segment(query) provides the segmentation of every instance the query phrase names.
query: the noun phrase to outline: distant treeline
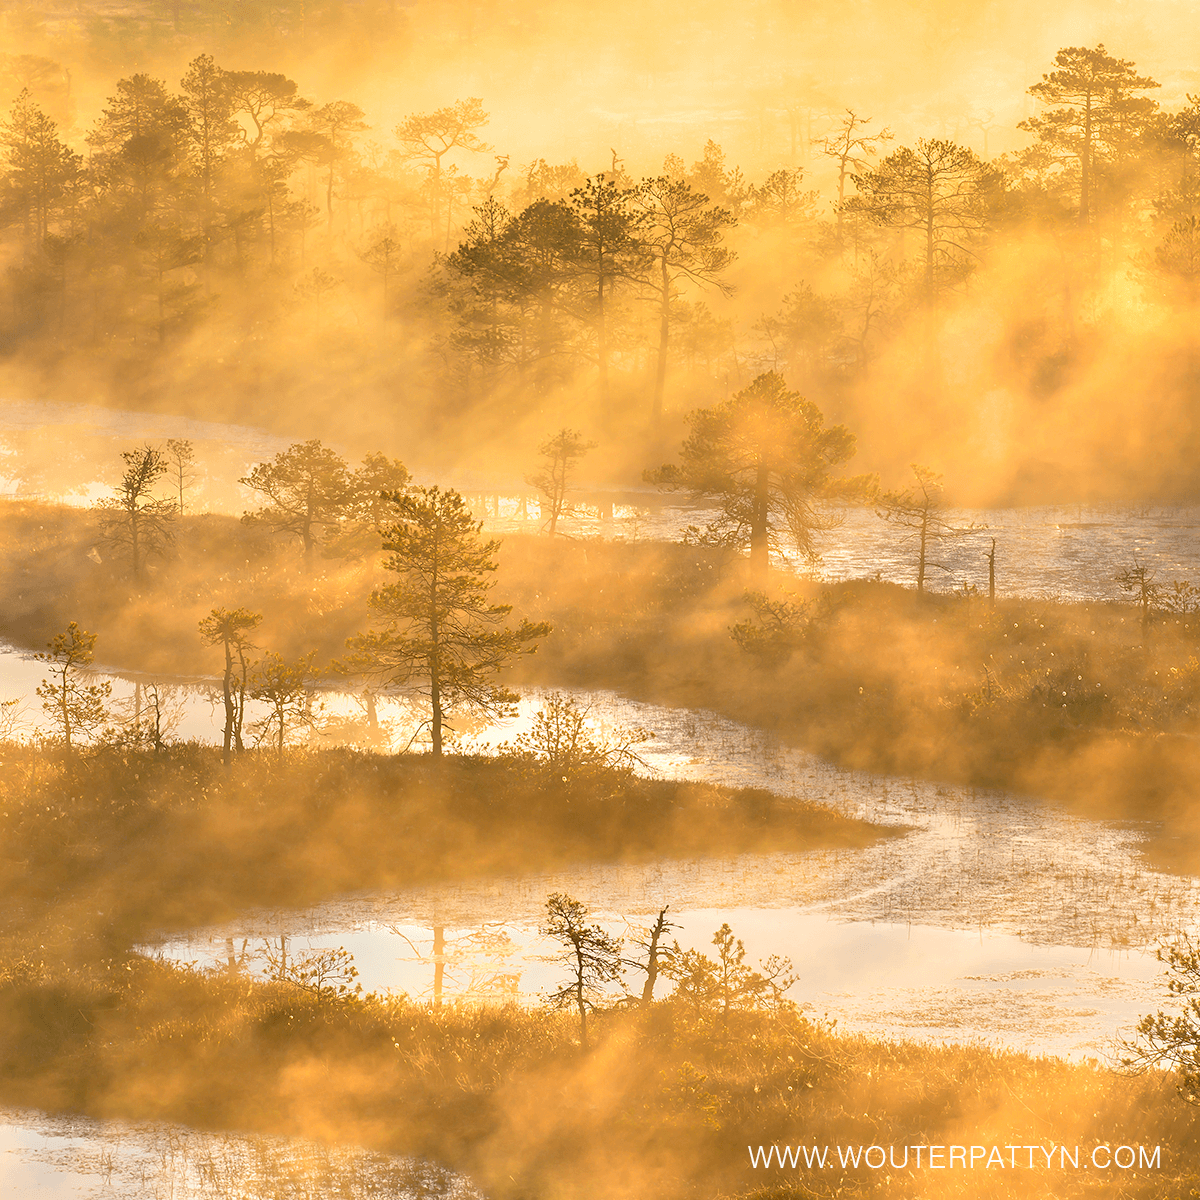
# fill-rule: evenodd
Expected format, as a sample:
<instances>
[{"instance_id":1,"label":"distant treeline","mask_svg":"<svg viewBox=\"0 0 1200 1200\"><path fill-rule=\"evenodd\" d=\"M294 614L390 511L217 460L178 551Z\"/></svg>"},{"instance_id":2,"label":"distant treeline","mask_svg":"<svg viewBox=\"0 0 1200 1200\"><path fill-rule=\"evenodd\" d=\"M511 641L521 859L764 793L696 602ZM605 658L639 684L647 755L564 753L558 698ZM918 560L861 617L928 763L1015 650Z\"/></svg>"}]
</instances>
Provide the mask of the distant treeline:
<instances>
[{"instance_id":1,"label":"distant treeline","mask_svg":"<svg viewBox=\"0 0 1200 1200\"><path fill-rule=\"evenodd\" d=\"M1066 486L1087 477L1089 490L1127 490L1145 466L1112 450L1114 421L1172 449L1155 485L1177 493L1190 477L1195 383L1192 309L1200 298L1200 98L1173 110L1156 102L1157 81L1103 48L1065 47L1030 88L1038 114L1021 123L1030 146L992 161L944 137L894 138L881 114L825 113L805 168L796 154L748 179L711 137L690 167L679 152L632 170L616 148L606 163L519 161L483 139L491 118L480 97L459 98L380 130L351 99L310 95L283 72L227 69L207 53L194 57L176 86L144 72L120 78L81 136L66 140L51 115L70 70L52 59L10 54L1 65L15 100L2 124L0 353L62 366L64 352L125 366L125 388L171 389L152 363L183 348L240 397L278 415L278 396L352 387L351 375L394 404L403 396L405 436L503 438L524 422L549 429L565 403L580 426L657 431L665 419L770 370L859 427L877 455L934 462L998 443L1014 456L998 484L1012 488L1054 475L1053 455L1069 459ZM1113 378L1115 349L1127 363L1152 336L1154 356L1136 381ZM814 172L833 181L827 196L809 186ZM971 330L952 324L974 305ZM883 411L877 395L884 384L895 396ZM956 363L969 343L972 375Z\"/></svg>"}]
</instances>

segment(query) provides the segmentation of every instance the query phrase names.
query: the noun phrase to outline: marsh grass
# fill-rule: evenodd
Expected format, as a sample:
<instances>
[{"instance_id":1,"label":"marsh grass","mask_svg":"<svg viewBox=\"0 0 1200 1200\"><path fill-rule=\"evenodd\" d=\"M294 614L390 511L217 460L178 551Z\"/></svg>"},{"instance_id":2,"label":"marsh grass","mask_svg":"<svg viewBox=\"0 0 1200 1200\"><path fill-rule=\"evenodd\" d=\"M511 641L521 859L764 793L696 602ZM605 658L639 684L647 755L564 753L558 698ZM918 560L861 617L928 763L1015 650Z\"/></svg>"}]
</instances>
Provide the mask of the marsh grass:
<instances>
[{"instance_id":1,"label":"marsh grass","mask_svg":"<svg viewBox=\"0 0 1200 1200\"><path fill-rule=\"evenodd\" d=\"M344 892L566 866L570 863L862 845L897 832L837 815L828 809L757 789L646 779L616 767L565 782L550 776L528 757L386 756L351 750L246 751L224 769L219 748L184 743L159 753L107 745L76 755L8 743L0 747L0 892L8 898L10 919L40 922L50 912L61 929L124 946L152 932L227 918L244 905L303 905Z\"/></svg>"},{"instance_id":2,"label":"marsh grass","mask_svg":"<svg viewBox=\"0 0 1200 1200\"><path fill-rule=\"evenodd\" d=\"M1158 612L1146 630L1136 604L1000 600L994 608L976 597L925 594L865 579L826 587L776 576L770 593L748 599L741 561L717 549L673 544L563 541L513 534L501 546L496 598L555 631L509 680L516 685L610 687L636 699L707 709L768 729L843 766L975 786L1003 787L1073 804L1092 815L1166 822L1152 849L1159 861L1183 868L1200 859L1200 822L1191 805L1200 774L1200 612ZM301 574L296 554L222 515L205 514L181 520L174 557L136 588L114 563L95 564L86 556L97 535L92 514L59 506L7 501L0 510L0 634L35 650L73 619L98 636L97 661L169 676L212 675L220 665L198 636L197 624L216 602L266 612L260 647L293 657L316 651L318 667L339 657L349 636L362 629L375 573L371 556L324 559L314 577ZM799 634L776 637L772 655L745 654L730 633L760 619L763 602L783 609L810 601L813 618Z\"/></svg>"},{"instance_id":3,"label":"marsh grass","mask_svg":"<svg viewBox=\"0 0 1200 1200\"><path fill-rule=\"evenodd\" d=\"M506 545L505 598L556 627L539 656L524 667L531 679L585 687L607 687L654 702L705 709L763 728L845 767L981 787L1000 787L1069 803L1088 815L1166 822L1153 850L1158 858L1184 867L1200 858L1200 817L1193 815L1192 799L1200 780L1200 612L1158 614L1145 632L1135 604L1001 600L993 607L975 597L925 594L868 579L824 586L776 577L769 595L747 593L739 562L693 547L593 543L555 547L553 570L542 542L513 538ZM778 608L807 604L818 616L790 634L767 629L775 654L746 654L731 633L760 620L767 599Z\"/></svg>"},{"instance_id":4,"label":"marsh grass","mask_svg":"<svg viewBox=\"0 0 1200 1200\"><path fill-rule=\"evenodd\" d=\"M1196 1184L1197 1112L1179 1103L1166 1076L1120 1077L1094 1063L1072 1064L972 1046L937 1046L846 1037L789 1009L720 1013L666 1000L645 1009L613 1008L594 1015L591 1053L579 1056L576 1023L568 1015L510 1005L437 1007L397 997L319 997L285 983L256 981L235 970L200 971L125 954L69 970L29 954L10 954L0 968L0 1086L8 1100L51 1109L313 1138L434 1160L467 1175L490 1197L700 1197L816 1195L996 1196L1183 1195ZM772 1142L814 1145L1018 1144L1163 1146L1160 1170L1123 1173L1119 1191L1097 1190L1085 1171L1010 1171L966 1182L928 1172L832 1168L820 1173L751 1169L746 1147Z\"/></svg>"},{"instance_id":5,"label":"marsh grass","mask_svg":"<svg viewBox=\"0 0 1200 1200\"><path fill-rule=\"evenodd\" d=\"M581 1057L569 1017L522 1007L426 1006L400 997L360 997L251 978L236 969L202 972L129 954L146 934L221 920L250 905L302 905L346 891L598 861L868 844L884 831L771 793L591 772L559 786L528 756L428 758L330 750L240 755L226 772L214 747L178 745L157 754L110 743L73 755L9 743L0 748L0 888L6 915L0 983L0 1092L9 1103L307 1137L432 1158L469 1175L496 1200L720 1197L1033 1195L1184 1195L1195 1186L1196 1119L1163 1073L1123 1079L1101 1067L984 1049L843 1037L789 1009L716 1015L678 1000L596 1014L594 1050ZM843 585L818 628L770 665L741 653L728 630L748 616L735 564L695 547L546 544L511 538L501 575L511 600L559 627L526 678L610 686L671 703L702 706L768 727L850 765L1017 786L1076 799L1098 811L1180 816L1195 769L1189 628L1161 625L1144 642L1128 609L1005 603L994 611L875 584ZM0 598L12 598L4 631L32 646L71 618L98 632L113 661L183 673L205 669L193 617L217 600L273 609L272 648L290 653L339 646L369 590L370 564L334 562L312 583L214 517L143 588L99 587L88 563L87 515L26 505L4 517ZM758 1144L952 1143L1162 1144L1164 1170L1099 1182L1084 1173L979 1179L847 1171L814 1178L751 1170L745 1147ZM1088 685L1050 709L1059 657Z\"/></svg>"}]
</instances>

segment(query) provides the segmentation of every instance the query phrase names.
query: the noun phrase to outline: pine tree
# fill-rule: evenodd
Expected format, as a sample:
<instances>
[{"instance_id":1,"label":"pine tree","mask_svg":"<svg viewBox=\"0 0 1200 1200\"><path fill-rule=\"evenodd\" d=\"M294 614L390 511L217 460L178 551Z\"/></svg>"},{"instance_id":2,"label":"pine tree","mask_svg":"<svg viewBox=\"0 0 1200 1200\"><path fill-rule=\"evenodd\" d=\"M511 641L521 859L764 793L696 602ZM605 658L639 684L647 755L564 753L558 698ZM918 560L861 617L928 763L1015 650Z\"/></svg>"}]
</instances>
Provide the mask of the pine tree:
<instances>
[{"instance_id":1,"label":"pine tree","mask_svg":"<svg viewBox=\"0 0 1200 1200\"><path fill-rule=\"evenodd\" d=\"M313 668L315 650L290 663L274 652L269 652L251 668L247 683L249 697L268 705L266 717L250 726L259 738L270 737L275 743L278 757L282 759L288 731L296 727L311 724L310 705L310 682L316 673Z\"/></svg>"},{"instance_id":2,"label":"pine tree","mask_svg":"<svg viewBox=\"0 0 1200 1200\"><path fill-rule=\"evenodd\" d=\"M70 622L66 631L55 636L45 651L34 656L37 661L51 664L51 677L42 680L35 693L42 699L44 710L52 720L66 749L69 753L79 738L90 736L109 719L106 703L111 694L110 682L88 683L84 669L94 661L94 651L97 635L82 630L76 622Z\"/></svg>"},{"instance_id":3,"label":"pine tree","mask_svg":"<svg viewBox=\"0 0 1200 1200\"><path fill-rule=\"evenodd\" d=\"M1102 44L1095 48L1069 47L1059 51L1054 61L1054 70L1028 89L1030 93L1049 107L1043 115L1021 122L1019 128L1032 132L1054 158L1078 169L1079 223L1086 226L1093 218L1099 171L1126 155L1158 107L1154 100L1135 94L1161 86L1150 77L1138 75L1132 62L1110 57Z\"/></svg>"},{"instance_id":4,"label":"pine tree","mask_svg":"<svg viewBox=\"0 0 1200 1200\"><path fill-rule=\"evenodd\" d=\"M947 516L941 475L921 464L911 464L916 483L901 491L883 493L877 500L877 512L880 517L908 530L917 547L917 593L924 594L928 567L949 570L944 564L931 561L929 555L932 545L974 531L976 525L956 526Z\"/></svg>"},{"instance_id":5,"label":"pine tree","mask_svg":"<svg viewBox=\"0 0 1200 1200\"><path fill-rule=\"evenodd\" d=\"M636 234L651 258L647 280L658 308L659 336L652 414L655 430L661 426L670 336L672 300L677 297L679 285L685 281L714 286L726 296L733 290L721 277L737 256L723 244L724 231L738 224L732 211L710 204L708 197L684 180L665 177L642 180L633 198L634 208L643 215Z\"/></svg>"},{"instance_id":6,"label":"pine tree","mask_svg":"<svg viewBox=\"0 0 1200 1200\"><path fill-rule=\"evenodd\" d=\"M369 602L382 628L350 639L345 671L373 676L423 697L428 706L427 724L435 756L442 753L447 722L457 708L496 717L510 714L517 696L496 681L497 674L517 657L535 652L537 640L549 635L549 625L522 620L516 628L504 626L512 606L489 603L490 576L497 568L494 556L500 542L480 538L482 524L475 521L459 493L442 489L417 487L388 497L397 519L384 529L385 568L398 574L399 580L374 591Z\"/></svg>"},{"instance_id":7,"label":"pine tree","mask_svg":"<svg viewBox=\"0 0 1200 1200\"><path fill-rule=\"evenodd\" d=\"M556 1008L575 1008L579 1016L581 1052L588 1051L587 1013L595 1010L604 985L619 979L622 972L621 943L596 924L588 924L589 911L583 903L563 893L554 893L547 898L546 919L538 932L563 944L563 959L571 974L568 982L547 997L547 1003Z\"/></svg>"},{"instance_id":8,"label":"pine tree","mask_svg":"<svg viewBox=\"0 0 1200 1200\"><path fill-rule=\"evenodd\" d=\"M859 194L846 203L846 210L863 212L876 224L914 231L919 236L924 302L931 307L946 288L959 281L973 268L973 244L990 225L1005 182L1002 173L964 147L941 139L919 139L914 147L905 147L887 156L874 171L853 176Z\"/></svg>"},{"instance_id":9,"label":"pine tree","mask_svg":"<svg viewBox=\"0 0 1200 1200\"><path fill-rule=\"evenodd\" d=\"M127 467L114 491L114 496L100 501L96 505L104 532L104 540L108 545L122 548L129 553L133 577L140 580L148 555L164 554L173 541L172 520L176 513L174 500L154 497L153 492L159 481L169 470L167 457L156 447L147 445L139 449L121 453Z\"/></svg>"},{"instance_id":10,"label":"pine tree","mask_svg":"<svg viewBox=\"0 0 1200 1200\"><path fill-rule=\"evenodd\" d=\"M788 389L781 375L771 372L762 375L721 405L693 412L688 418L693 431L682 447L680 465L668 465L646 476L661 487L690 489L695 499L715 500L721 511L703 535L708 542L739 548L748 546L751 572L760 582L767 577L770 550L782 548L785 540L809 558L816 556L816 534L840 524L840 516L826 506L827 499L868 495L872 482L867 476L836 480L830 472L853 457L856 438L842 425L824 428L824 418L817 406Z\"/></svg>"},{"instance_id":11,"label":"pine tree","mask_svg":"<svg viewBox=\"0 0 1200 1200\"><path fill-rule=\"evenodd\" d=\"M584 186L571 192L570 203L578 221L579 237L577 272L591 314L595 335L600 397L606 404L609 398L609 359L613 292L618 282L642 278L649 251L641 237L647 216L635 206L635 189L622 187L602 173L588 179Z\"/></svg>"},{"instance_id":12,"label":"pine tree","mask_svg":"<svg viewBox=\"0 0 1200 1200\"><path fill-rule=\"evenodd\" d=\"M297 443L276 455L271 462L257 464L249 475L238 481L262 494L268 502L262 509L242 515L244 524L263 524L273 532L293 535L300 540L303 550L305 571L311 571L315 549L350 512L355 498L355 489L345 461L333 450L322 446L319 440L314 439L304 443Z\"/></svg>"},{"instance_id":13,"label":"pine tree","mask_svg":"<svg viewBox=\"0 0 1200 1200\"><path fill-rule=\"evenodd\" d=\"M548 514L546 525L549 536L554 537L560 519L571 514L573 508L566 500L572 474L576 465L597 443L586 441L580 432L565 427L539 447L539 453L546 461L539 470L526 476L525 482L539 489L547 499L542 508L544 514Z\"/></svg>"},{"instance_id":14,"label":"pine tree","mask_svg":"<svg viewBox=\"0 0 1200 1200\"><path fill-rule=\"evenodd\" d=\"M9 118L0 124L0 143L8 170L3 187L4 206L13 220L21 222L27 250L31 252L42 245L51 229L56 214L64 203L81 172L82 160L59 139L56 125L33 103L28 91L22 91L15 102Z\"/></svg>"},{"instance_id":15,"label":"pine tree","mask_svg":"<svg viewBox=\"0 0 1200 1200\"><path fill-rule=\"evenodd\" d=\"M249 651L253 648L248 635L261 623L262 615L243 608L233 609L215 608L199 624L200 634L208 644L222 647L225 659L222 685L225 716L223 735L223 763L229 767L233 750L243 751L242 730L250 666Z\"/></svg>"}]
</instances>

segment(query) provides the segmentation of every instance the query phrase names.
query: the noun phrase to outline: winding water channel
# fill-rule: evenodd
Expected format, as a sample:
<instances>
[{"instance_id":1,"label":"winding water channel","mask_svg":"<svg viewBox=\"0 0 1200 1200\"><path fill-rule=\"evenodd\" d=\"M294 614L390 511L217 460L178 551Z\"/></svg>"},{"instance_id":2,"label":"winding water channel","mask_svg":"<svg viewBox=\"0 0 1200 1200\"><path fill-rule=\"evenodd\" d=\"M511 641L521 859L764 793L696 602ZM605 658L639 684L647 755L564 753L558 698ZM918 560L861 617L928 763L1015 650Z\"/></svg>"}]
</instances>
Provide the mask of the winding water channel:
<instances>
[{"instance_id":1,"label":"winding water channel","mask_svg":"<svg viewBox=\"0 0 1200 1200\"><path fill-rule=\"evenodd\" d=\"M397 989L419 998L519 998L533 1003L557 978L551 946L536 934L547 894L563 890L583 900L618 935L643 925L669 903L681 944L709 950L713 931L726 920L746 945L749 963L775 953L789 955L800 979L790 995L813 1014L838 1020L839 1027L882 1035L972 1041L1070 1057L1105 1056L1114 1037L1163 1000L1152 945L1187 924L1197 899L1197 883L1146 867L1137 848L1145 830L1076 817L1050 805L995 791L975 791L841 771L756 731L709 713L660 708L601 693L576 693L602 724L643 727L656 734L644 758L661 775L768 787L910 832L863 849L659 861L652 864L586 866L550 873L342 898L304 912L257 912L230 926L201 930L157 948L168 957L210 965L262 952L287 937L292 953L341 946L354 954L364 987ZM515 736L532 717L540 698L526 696L520 717L476 739L481 746Z\"/></svg>"},{"instance_id":2,"label":"winding water channel","mask_svg":"<svg viewBox=\"0 0 1200 1200\"><path fill-rule=\"evenodd\" d=\"M682 944L710 951L713 931L726 920L746 943L748 962L779 953L791 957L799 978L790 995L808 1010L865 1033L973 1041L1073 1057L1106 1055L1115 1036L1164 1002L1154 944L1190 925L1200 897L1200 881L1154 870L1138 851L1149 826L1086 819L1034 798L839 770L764 733L711 713L644 704L606 692L573 692L599 728L643 728L655 735L641 752L655 775L770 788L908 832L867 847L617 865L579 865L566 871L343 898L303 912L257 912L228 927L205 929L147 951L207 965L227 962L231 952L255 963L283 937L293 953L341 946L353 953L363 987L445 999L536 999L555 982L556 969L536 928L548 893L563 890L585 901L615 933L628 935L668 903ZM191 681L176 686L177 736L215 743L221 733L215 682ZM544 697L533 691L523 698L518 717L477 731L461 748L484 751L528 729ZM0 660L5 683L30 698L44 667L11 649ZM329 714L353 714L355 697L327 692L320 701ZM136 677L109 675L115 699L131 708ZM400 712L393 743L403 746L408 732Z\"/></svg>"},{"instance_id":3,"label":"winding water channel","mask_svg":"<svg viewBox=\"0 0 1200 1200\"><path fill-rule=\"evenodd\" d=\"M343 946L354 954L363 985L430 997L436 984L451 996L536 999L555 979L536 928L547 894L563 890L584 900L619 934L670 903L681 943L706 949L716 927L727 920L746 944L749 962L773 953L790 955L800 978L791 995L808 1009L863 1032L983 1041L1036 1052L1102 1056L1113 1035L1162 1002L1153 944L1188 925L1200 894L1196 881L1149 868L1137 849L1146 829L1073 816L1050 804L997 791L974 790L842 771L755 730L709 713L646 705L604 692L574 694L601 727L643 727L654 734L642 757L661 776L760 786L828 805L847 815L909 830L864 849L668 861L632 866L581 866L562 873L348 898L304 913L256 913L230 928L199 931L158 951L179 960L226 962L231 938L238 954L262 952L268 939L292 938L294 952L317 946ZM177 736L217 741L220 721L212 683L194 681L176 688ZM516 719L479 731L463 749L484 749L522 733L543 700L530 692ZM43 665L9 650L2 661L6 686L31 697ZM354 712L354 697L330 692L321 701L330 714ZM132 706L133 679L112 675L114 696ZM393 736L401 745L407 736L402 720Z\"/></svg>"},{"instance_id":4,"label":"winding water channel","mask_svg":"<svg viewBox=\"0 0 1200 1200\"><path fill-rule=\"evenodd\" d=\"M1034 798L841 771L762 733L709 713L661 708L601 692L573 693L601 725L645 728L655 735L643 754L650 769L663 776L762 786L907 831L866 848L576 867L559 872L345 897L302 912L250 912L237 922L143 949L200 965L225 964L231 955L261 970L264 952L285 938L292 954L340 945L353 953L363 986L444 1001L515 1000L533 1004L560 976L537 926L548 893L564 890L586 902L613 932L629 936L668 903L680 944L710 951L713 931L725 921L746 944L748 963L776 953L791 957L798 980L789 995L809 1013L873 1035L972 1041L1070 1057L1105 1056L1139 1016L1166 1003L1154 946L1195 921L1200 882L1150 868L1138 851L1146 827L1080 818ZM945 586L986 583L985 549L997 538L999 592L1092 601L1117 598L1112 574L1136 555L1168 578L1200 578L1200 511L1071 508L962 513L962 524L988 525L953 543ZM190 1163L215 1155L226 1164L294 1152L284 1146L174 1131L52 1122L33 1113L0 1113L0 1195L107 1195L115 1171L125 1182L121 1196L158 1195L145 1163L157 1161L177 1194L207 1196L202 1180L186 1191ZM221 446L234 472L287 443L256 432L73 409L75 422L108 451L125 438L184 436ZM866 576L909 582L909 556L886 525L860 510L828 537L821 571L827 579ZM704 516L695 509L631 504L580 515L577 533L667 539ZM180 679L171 691L176 737L215 741L220 736L214 681ZM12 649L0 654L0 699L24 698L28 730L35 721L42 664ZM533 693L512 722L476 731L463 748L483 749L514 737L529 724L543 697ZM535 526L504 493L492 500L487 523L498 531ZM0 408L0 430L35 430L47 407ZM351 721L359 712L355 696L324 693L325 714ZM134 707L141 677L112 672L114 696ZM470 1195L464 1182L442 1175L434 1194ZM402 744L404 715L397 710L396 744ZM410 1170L412 1165L376 1165L370 1170ZM1020 562L1020 579L1005 573Z\"/></svg>"}]
</instances>

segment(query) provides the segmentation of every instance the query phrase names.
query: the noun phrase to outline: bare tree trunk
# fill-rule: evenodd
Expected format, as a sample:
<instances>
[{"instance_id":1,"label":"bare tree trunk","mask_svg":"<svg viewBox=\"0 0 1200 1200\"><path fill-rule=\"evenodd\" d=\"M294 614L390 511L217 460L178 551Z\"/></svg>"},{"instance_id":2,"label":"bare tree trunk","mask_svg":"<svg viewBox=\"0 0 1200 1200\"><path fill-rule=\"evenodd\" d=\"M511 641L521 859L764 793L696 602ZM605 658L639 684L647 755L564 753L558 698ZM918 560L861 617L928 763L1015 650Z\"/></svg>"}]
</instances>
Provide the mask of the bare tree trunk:
<instances>
[{"instance_id":1,"label":"bare tree trunk","mask_svg":"<svg viewBox=\"0 0 1200 1200\"><path fill-rule=\"evenodd\" d=\"M68 695L68 680L69 666L64 664L61 673L60 709L63 725L65 748L69 755L72 749L71 736L71 722Z\"/></svg>"},{"instance_id":2,"label":"bare tree trunk","mask_svg":"<svg viewBox=\"0 0 1200 1200\"><path fill-rule=\"evenodd\" d=\"M582 954L580 946L577 942L575 946L576 958L576 983L575 987L576 1001L580 1019L580 1036L581 1054L586 1054L588 1047L587 1024L587 1008L584 990L584 967Z\"/></svg>"},{"instance_id":3,"label":"bare tree trunk","mask_svg":"<svg viewBox=\"0 0 1200 1200\"><path fill-rule=\"evenodd\" d=\"M239 754L245 750L242 737L242 731L245 709L248 667L246 662L244 649L239 649L240 679L235 699L236 707L236 713L233 730L234 740L234 747Z\"/></svg>"},{"instance_id":4,"label":"bare tree trunk","mask_svg":"<svg viewBox=\"0 0 1200 1200\"><path fill-rule=\"evenodd\" d=\"M666 916L667 908L663 908L659 913L651 932L650 944L648 948L647 977L641 996L640 1003L642 1007L647 1007L653 1002L653 993L658 973L658 948L660 939L666 927Z\"/></svg>"},{"instance_id":5,"label":"bare tree trunk","mask_svg":"<svg viewBox=\"0 0 1200 1200\"><path fill-rule=\"evenodd\" d=\"M443 714L440 690L440 685L435 672L431 680L431 726L432 752L434 756L441 756L443 751Z\"/></svg>"},{"instance_id":6,"label":"bare tree trunk","mask_svg":"<svg viewBox=\"0 0 1200 1200\"><path fill-rule=\"evenodd\" d=\"M670 284L666 253L661 256L661 273L660 332L653 407L653 422L655 433L659 432L662 422L669 339L669 314Z\"/></svg>"},{"instance_id":7,"label":"bare tree trunk","mask_svg":"<svg viewBox=\"0 0 1200 1200\"><path fill-rule=\"evenodd\" d=\"M1090 95L1086 100L1085 113L1084 138L1081 157L1081 175L1080 224L1086 226L1090 219L1090 191L1092 124L1092 104Z\"/></svg>"},{"instance_id":8,"label":"bare tree trunk","mask_svg":"<svg viewBox=\"0 0 1200 1200\"><path fill-rule=\"evenodd\" d=\"M919 556L917 589L918 595L923 594L926 571L926 559L928 528L928 518L926 513L922 518L919 539Z\"/></svg>"},{"instance_id":9,"label":"bare tree trunk","mask_svg":"<svg viewBox=\"0 0 1200 1200\"><path fill-rule=\"evenodd\" d=\"M436 926L433 930L433 957L434 965L433 1004L440 1007L444 985L445 951L444 926Z\"/></svg>"},{"instance_id":10,"label":"bare tree trunk","mask_svg":"<svg viewBox=\"0 0 1200 1200\"><path fill-rule=\"evenodd\" d=\"M607 404L609 397L608 362L604 302L603 254L601 254L598 276L597 354L598 358L600 393L602 401Z\"/></svg>"},{"instance_id":11,"label":"bare tree trunk","mask_svg":"<svg viewBox=\"0 0 1200 1200\"><path fill-rule=\"evenodd\" d=\"M750 553L749 558L751 575L755 581L765 584L769 570L768 504L769 500L769 471L765 464L759 463L753 502L750 536Z\"/></svg>"},{"instance_id":12,"label":"bare tree trunk","mask_svg":"<svg viewBox=\"0 0 1200 1200\"><path fill-rule=\"evenodd\" d=\"M226 660L225 671L223 679L223 695L225 711L225 722L223 738L223 752L222 756L223 764L227 767L231 764L232 741L235 722L235 707L232 686L232 650L228 640L225 644Z\"/></svg>"}]
</instances>

